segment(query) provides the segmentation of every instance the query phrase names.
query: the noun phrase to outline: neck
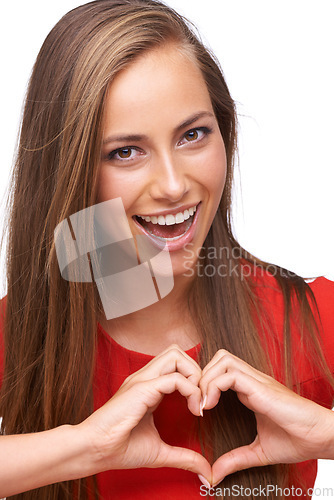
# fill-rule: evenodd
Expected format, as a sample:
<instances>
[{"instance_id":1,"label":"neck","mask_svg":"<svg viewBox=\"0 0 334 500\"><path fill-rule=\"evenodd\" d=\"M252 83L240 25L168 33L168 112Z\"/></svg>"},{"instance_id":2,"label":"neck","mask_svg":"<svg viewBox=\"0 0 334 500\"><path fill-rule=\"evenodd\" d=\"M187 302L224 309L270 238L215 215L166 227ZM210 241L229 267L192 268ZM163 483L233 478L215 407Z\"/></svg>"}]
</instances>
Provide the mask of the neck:
<instances>
[{"instance_id":1,"label":"neck","mask_svg":"<svg viewBox=\"0 0 334 500\"><path fill-rule=\"evenodd\" d=\"M188 350L199 343L200 339L190 315L188 305L188 297L191 283L183 277L178 277L174 282L174 287L171 293L162 299L144 309L135 312L125 316L109 320L103 319L100 320L101 325L112 338L118 343L126 348L147 354L156 355L174 343L178 344L183 350Z\"/></svg>"}]
</instances>

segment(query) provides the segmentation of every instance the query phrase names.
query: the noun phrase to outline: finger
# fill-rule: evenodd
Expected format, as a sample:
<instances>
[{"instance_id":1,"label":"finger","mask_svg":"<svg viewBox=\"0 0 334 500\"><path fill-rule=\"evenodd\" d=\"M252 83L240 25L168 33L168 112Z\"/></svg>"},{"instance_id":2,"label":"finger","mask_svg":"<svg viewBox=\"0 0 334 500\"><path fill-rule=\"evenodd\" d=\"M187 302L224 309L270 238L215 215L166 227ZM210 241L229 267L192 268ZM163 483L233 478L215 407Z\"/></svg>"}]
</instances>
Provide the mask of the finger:
<instances>
[{"instance_id":1,"label":"finger","mask_svg":"<svg viewBox=\"0 0 334 500\"><path fill-rule=\"evenodd\" d=\"M172 371L178 371L191 380L194 384L198 385L200 379L202 375L202 371L200 367L197 362L193 359L184 351L176 344L171 344L168 348L158 355L152 361L159 363L163 362L165 367L164 371L160 375L170 373L172 368ZM176 364L173 370L173 360Z\"/></svg>"},{"instance_id":2,"label":"finger","mask_svg":"<svg viewBox=\"0 0 334 500\"><path fill-rule=\"evenodd\" d=\"M205 377L209 372L214 373L219 370L224 371L231 367L237 367L241 370L247 373L260 380L270 378L270 376L258 370L240 358L221 348L214 356L208 364L203 368L202 373L202 377Z\"/></svg>"},{"instance_id":3,"label":"finger","mask_svg":"<svg viewBox=\"0 0 334 500\"><path fill-rule=\"evenodd\" d=\"M267 417L273 422L280 426L286 427L287 421L293 425L296 417L296 397L299 401L300 397L273 379L271 384L261 382L249 375L236 369L233 369L210 382L207 388L206 409L212 408L218 403L221 393L230 389L234 390L237 394L239 401L248 408L256 413L258 418L261 415Z\"/></svg>"},{"instance_id":4,"label":"finger","mask_svg":"<svg viewBox=\"0 0 334 500\"><path fill-rule=\"evenodd\" d=\"M284 429L288 429L296 434L300 433L301 425L305 425L312 428L319 417L316 417L318 410L314 403L298 395L271 377L269 382L264 383L245 373L236 369L231 370L210 382L207 388L206 409L213 408L218 402L220 397L220 393L231 389L236 392L239 400L248 408L257 414L257 418L261 415L268 418L273 422Z\"/></svg>"},{"instance_id":5,"label":"finger","mask_svg":"<svg viewBox=\"0 0 334 500\"><path fill-rule=\"evenodd\" d=\"M242 360L232 355L226 351L218 351L210 363L204 368L200 382L200 387L204 398L207 393L209 384L222 375L236 369L240 372L244 373L263 383L270 383L273 379L267 375L255 369Z\"/></svg>"},{"instance_id":6,"label":"finger","mask_svg":"<svg viewBox=\"0 0 334 500\"><path fill-rule=\"evenodd\" d=\"M163 375L154 379L137 383L131 388L131 392L133 395L133 403L137 400L141 400L146 407L146 411L155 407L161 400L164 395L177 391L187 399L188 408L194 415L199 416L200 414L200 408L201 392L198 386L194 384L188 379L179 373L175 372L165 375Z\"/></svg>"},{"instance_id":7,"label":"finger","mask_svg":"<svg viewBox=\"0 0 334 500\"><path fill-rule=\"evenodd\" d=\"M179 372L193 383L198 386L202 373L201 369L197 363L176 345L171 345L170 347L157 356L141 369L131 375L124 381L123 385L129 385L144 380L152 379L157 377L163 375L175 372Z\"/></svg>"},{"instance_id":8,"label":"finger","mask_svg":"<svg viewBox=\"0 0 334 500\"><path fill-rule=\"evenodd\" d=\"M185 448L171 446L164 443L163 444L157 463L152 466L155 467L170 467L182 469L190 471L202 475L210 484L211 478L211 467L208 461L200 454L192 450Z\"/></svg>"},{"instance_id":9,"label":"finger","mask_svg":"<svg viewBox=\"0 0 334 500\"><path fill-rule=\"evenodd\" d=\"M134 384L127 389L119 390L116 393L104 406L95 411L90 420L101 414L105 416L100 421L99 426L106 429L107 433L112 420L115 423L121 423L125 432L127 432L136 426L148 411L153 412L159 404L165 394L169 394L177 390L186 398L189 410L196 416L200 415L200 406L201 392L198 386L193 384L190 380L175 371L174 373L161 376L151 380L141 381Z\"/></svg>"},{"instance_id":10,"label":"finger","mask_svg":"<svg viewBox=\"0 0 334 500\"><path fill-rule=\"evenodd\" d=\"M266 386L251 376L237 369L233 368L210 381L206 388L206 401L205 408L210 409L216 406L220 398L221 393L231 389L236 392L240 401L251 410L255 411L259 411L264 414L268 406L268 396Z\"/></svg>"},{"instance_id":11,"label":"finger","mask_svg":"<svg viewBox=\"0 0 334 500\"><path fill-rule=\"evenodd\" d=\"M228 355L232 356L232 354L228 351L224 349L219 349L207 364L202 370L203 374L203 376L206 372L208 370L214 365L215 365L217 361L221 359L223 356Z\"/></svg>"},{"instance_id":12,"label":"finger","mask_svg":"<svg viewBox=\"0 0 334 500\"><path fill-rule=\"evenodd\" d=\"M263 453L258 443L258 438L256 438L254 442L249 445L244 446L234 449L218 458L212 467L212 483L214 487L226 477L226 476L243 469L259 466L264 466L270 463Z\"/></svg>"},{"instance_id":13,"label":"finger","mask_svg":"<svg viewBox=\"0 0 334 500\"><path fill-rule=\"evenodd\" d=\"M183 349L181 349L179 345L174 343L175 344L172 344L167 348L156 356L156 359L159 358L171 350L176 349L181 353L190 361L195 365L198 366L198 365L195 360L188 355Z\"/></svg>"}]
</instances>

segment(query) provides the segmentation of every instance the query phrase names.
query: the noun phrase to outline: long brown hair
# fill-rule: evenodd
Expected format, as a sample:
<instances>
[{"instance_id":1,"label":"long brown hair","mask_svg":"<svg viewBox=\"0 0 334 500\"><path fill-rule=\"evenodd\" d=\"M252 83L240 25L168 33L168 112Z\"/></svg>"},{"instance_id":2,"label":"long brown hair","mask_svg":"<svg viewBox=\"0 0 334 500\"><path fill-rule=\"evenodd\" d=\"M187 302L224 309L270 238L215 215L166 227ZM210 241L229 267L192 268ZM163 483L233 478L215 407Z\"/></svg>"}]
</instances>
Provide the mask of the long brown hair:
<instances>
[{"instance_id":1,"label":"long brown hair","mask_svg":"<svg viewBox=\"0 0 334 500\"><path fill-rule=\"evenodd\" d=\"M236 151L236 110L218 63L197 37L189 22L168 7L155 0L99 0L76 8L63 17L46 38L35 64L27 93L17 158L13 175L7 263L8 275L8 289L4 337L5 347L5 362L0 411L3 418L2 432L13 434L42 431L67 423L76 424L85 419L93 410L92 384L96 351L96 337L99 303L94 285L68 282L61 278L54 248L53 236L56 225L71 215L95 203L102 137L102 123L106 91L114 77L141 54L171 40L195 59L204 76L224 141L227 155L227 180L220 205L205 243L205 247L228 248L220 257L220 263L227 266L232 261L239 271L222 279L217 275L195 280L189 299L189 306L203 340L201 362L204 366L219 348L226 348L262 371L271 373L271 364L265 349L260 348L261 343L256 316L264 326L264 315L250 281L240 279L241 262L249 262L267 271L268 265L254 258L241 248L233 236L230 218L234 159ZM229 392L222 396L223 403L216 408L214 415L208 422L215 458L223 452L252 441L256 434L255 417ZM295 382L292 372L289 310L292 296L296 296L303 312L303 329L322 368L329 377L317 338L315 322L307 299L313 300L310 290L301 278L290 276L274 265L277 280L282 290L286 306L284 367L288 386ZM13 496L17 499L71 499L75 490L79 499L86 499L90 481L83 479L73 482L61 483ZM224 487L237 482L245 487L271 484L284 485L286 471L276 466L241 471L224 480ZM239 249L239 255L233 258L233 249Z\"/></svg>"}]
</instances>

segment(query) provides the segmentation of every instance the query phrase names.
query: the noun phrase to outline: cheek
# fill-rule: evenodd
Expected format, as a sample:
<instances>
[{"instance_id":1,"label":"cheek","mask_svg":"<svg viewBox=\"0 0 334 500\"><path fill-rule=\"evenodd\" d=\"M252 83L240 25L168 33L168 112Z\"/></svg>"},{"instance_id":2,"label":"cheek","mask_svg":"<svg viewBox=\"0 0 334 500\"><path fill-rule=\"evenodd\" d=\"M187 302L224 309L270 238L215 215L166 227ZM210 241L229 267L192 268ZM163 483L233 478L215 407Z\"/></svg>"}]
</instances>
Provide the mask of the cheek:
<instances>
[{"instance_id":1,"label":"cheek","mask_svg":"<svg viewBox=\"0 0 334 500\"><path fill-rule=\"evenodd\" d=\"M112 188L113 184L111 179L109 177L107 168L105 168L101 166L99 171L97 185L97 193L96 202L99 203L113 198L112 193Z\"/></svg>"},{"instance_id":2,"label":"cheek","mask_svg":"<svg viewBox=\"0 0 334 500\"><path fill-rule=\"evenodd\" d=\"M102 165L99 173L98 180L97 199L97 203L120 197L122 198L124 204L125 204L128 191L127 187L128 185L123 175L117 175L110 167Z\"/></svg>"},{"instance_id":3,"label":"cheek","mask_svg":"<svg viewBox=\"0 0 334 500\"><path fill-rule=\"evenodd\" d=\"M211 196L215 199L220 200L225 184L226 178L227 163L226 158L225 148L223 142L218 143L216 147L212 148L208 154L206 154L205 163L201 166L204 167L202 171L202 181Z\"/></svg>"}]
</instances>

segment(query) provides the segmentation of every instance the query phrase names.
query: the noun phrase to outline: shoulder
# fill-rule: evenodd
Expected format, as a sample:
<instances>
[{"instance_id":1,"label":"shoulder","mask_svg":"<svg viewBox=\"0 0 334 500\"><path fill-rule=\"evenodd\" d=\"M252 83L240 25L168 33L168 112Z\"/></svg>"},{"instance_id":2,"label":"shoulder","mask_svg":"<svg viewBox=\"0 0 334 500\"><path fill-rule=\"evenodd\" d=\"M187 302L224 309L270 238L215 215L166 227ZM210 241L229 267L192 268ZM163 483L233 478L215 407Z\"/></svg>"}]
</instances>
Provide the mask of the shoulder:
<instances>
[{"instance_id":1,"label":"shoulder","mask_svg":"<svg viewBox=\"0 0 334 500\"><path fill-rule=\"evenodd\" d=\"M314 295L319 311L320 317L322 321L328 323L333 318L334 314L334 282L324 277L319 277L314 280L308 284ZM331 321L331 325L327 325L333 330L333 321Z\"/></svg>"},{"instance_id":2,"label":"shoulder","mask_svg":"<svg viewBox=\"0 0 334 500\"><path fill-rule=\"evenodd\" d=\"M270 308L271 315L276 316L280 316L284 311L284 293L279 283L277 273L282 273L280 277L283 277L285 282L290 284L290 292L293 299L297 291L301 288L305 291L308 302L316 319L319 323L320 330L324 341L330 341L333 346L333 361L334 359L334 282L322 276L311 280L305 279L297 276L298 280L293 279L289 280L289 272L284 270L277 269L277 272L273 266L273 274L258 266L254 266L253 277L252 281L253 289L262 302ZM294 317L297 317L298 302L292 301L292 312Z\"/></svg>"},{"instance_id":3,"label":"shoulder","mask_svg":"<svg viewBox=\"0 0 334 500\"><path fill-rule=\"evenodd\" d=\"M267 270L259 266L245 263L247 264L242 266L242 273L247 277L249 276L252 289L261 300L265 304L269 306L272 314L281 313L283 309L284 301L283 292L281 287L277 278L283 278L286 283L290 282L292 294L302 285L307 295L308 301L314 314L320 317L321 324L328 334L332 333L334 338L334 282L322 276L311 280L305 279L298 277L298 285L295 289L294 279L289 280L289 271L273 266ZM292 272L290 276L295 276Z\"/></svg>"},{"instance_id":4,"label":"shoulder","mask_svg":"<svg viewBox=\"0 0 334 500\"><path fill-rule=\"evenodd\" d=\"M308 285L313 293L315 299L316 307L313 307L314 313L319 317L322 346L329 365L334 373L334 282L323 277L319 277L313 281Z\"/></svg>"},{"instance_id":5,"label":"shoulder","mask_svg":"<svg viewBox=\"0 0 334 500\"><path fill-rule=\"evenodd\" d=\"M283 269L274 266L268 271L260 266L253 266L249 263L248 267L249 283L259 305L262 316L261 321L267 325L268 336L274 336L277 348L284 350L284 336L285 306L284 295L291 296L289 315L291 328L291 341L293 342L296 356L301 355L301 343L303 336L302 320L304 307L297 298L302 296L308 302L319 330L320 336L319 340L328 365L334 375L334 282L323 277L319 277L311 281L297 276ZM283 283L283 288L280 283Z\"/></svg>"}]
</instances>

